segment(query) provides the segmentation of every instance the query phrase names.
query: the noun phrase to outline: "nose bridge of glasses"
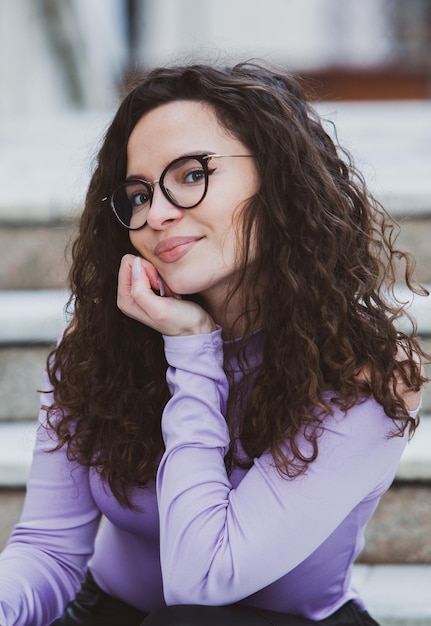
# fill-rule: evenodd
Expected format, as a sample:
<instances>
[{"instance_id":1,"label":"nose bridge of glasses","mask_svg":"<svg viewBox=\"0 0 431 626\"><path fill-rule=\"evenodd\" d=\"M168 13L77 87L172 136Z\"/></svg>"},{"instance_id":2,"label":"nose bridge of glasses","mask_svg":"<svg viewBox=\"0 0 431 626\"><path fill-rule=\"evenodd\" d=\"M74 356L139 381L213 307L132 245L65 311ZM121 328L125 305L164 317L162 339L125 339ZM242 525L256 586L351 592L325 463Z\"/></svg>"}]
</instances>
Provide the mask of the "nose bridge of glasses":
<instances>
[{"instance_id":1,"label":"nose bridge of glasses","mask_svg":"<svg viewBox=\"0 0 431 626\"><path fill-rule=\"evenodd\" d=\"M150 208L152 205L155 194L155 186L158 184L162 197L168 200L171 205L172 203L172 198L170 192L169 194L169 190L165 187L163 177L161 177L154 181L147 183L151 191L150 204Z\"/></svg>"},{"instance_id":2,"label":"nose bridge of glasses","mask_svg":"<svg viewBox=\"0 0 431 626\"><path fill-rule=\"evenodd\" d=\"M147 212L146 221L149 222L169 219L173 217L173 212L177 212L181 210L175 198L170 190L164 185L164 177L160 177L158 180L147 183L151 192L149 205ZM155 185L159 185L159 190L157 194Z\"/></svg>"},{"instance_id":3,"label":"nose bridge of glasses","mask_svg":"<svg viewBox=\"0 0 431 626\"><path fill-rule=\"evenodd\" d=\"M152 181L142 180L142 181L148 189L150 193L150 205L155 191L155 185L159 183L160 179L159 179Z\"/></svg>"},{"instance_id":4,"label":"nose bridge of glasses","mask_svg":"<svg viewBox=\"0 0 431 626\"><path fill-rule=\"evenodd\" d=\"M152 181L150 181L142 179L141 182L145 185L149 192L149 207L153 206L152 205L155 193L155 187L158 183L161 190L163 193L163 195L165 195L164 191L161 185L160 184L160 179L161 181L160 177L159 179Z\"/></svg>"}]
</instances>

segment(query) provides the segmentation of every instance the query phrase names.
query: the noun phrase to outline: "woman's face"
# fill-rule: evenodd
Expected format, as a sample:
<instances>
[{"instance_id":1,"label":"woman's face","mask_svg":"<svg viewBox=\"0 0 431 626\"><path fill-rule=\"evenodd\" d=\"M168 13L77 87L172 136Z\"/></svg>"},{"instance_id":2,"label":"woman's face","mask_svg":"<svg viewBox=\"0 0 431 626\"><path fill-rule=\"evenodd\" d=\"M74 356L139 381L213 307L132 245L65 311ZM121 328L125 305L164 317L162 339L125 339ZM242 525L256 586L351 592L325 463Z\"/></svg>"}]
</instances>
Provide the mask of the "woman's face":
<instances>
[{"instance_id":1,"label":"woman's face","mask_svg":"<svg viewBox=\"0 0 431 626\"><path fill-rule=\"evenodd\" d=\"M239 269L237 239L235 225L236 216L246 202L258 191L259 179L253 157L247 158L225 158L212 158L208 162L209 177L207 193L201 203L190 209L179 208L170 202L161 191L159 184L155 184L151 206L148 210L146 226L140 230L130 232L131 242L143 257L153 264L164 281L174 293L183 295L199 293L209 305L224 301L229 283ZM127 151L127 178L135 177L149 181L158 181L161 174L168 164L180 157L199 154L236 155L249 155L250 151L219 123L211 106L195 101L180 100L162 105L146 114L137 123L130 136ZM193 181L196 173L187 173L187 182Z\"/></svg>"}]
</instances>

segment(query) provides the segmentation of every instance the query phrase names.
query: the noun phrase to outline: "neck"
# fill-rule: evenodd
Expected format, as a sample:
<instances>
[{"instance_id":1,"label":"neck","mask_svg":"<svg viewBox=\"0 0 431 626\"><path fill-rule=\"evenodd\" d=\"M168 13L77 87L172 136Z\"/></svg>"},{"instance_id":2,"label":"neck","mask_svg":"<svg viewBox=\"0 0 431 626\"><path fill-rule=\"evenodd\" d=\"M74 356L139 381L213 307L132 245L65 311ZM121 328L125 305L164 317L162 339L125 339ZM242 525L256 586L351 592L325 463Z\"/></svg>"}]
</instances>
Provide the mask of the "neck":
<instances>
[{"instance_id":1,"label":"neck","mask_svg":"<svg viewBox=\"0 0 431 626\"><path fill-rule=\"evenodd\" d=\"M248 316L245 315L245 300L242 294L242 289L233 294L229 300L227 293L215 294L200 294L199 297L200 302L205 309L211 316L215 323L221 327L223 339L230 340L242 337L247 332L251 332L259 327L258 320L254 319L251 328L247 328L247 320ZM253 317L253 310L251 312Z\"/></svg>"}]
</instances>

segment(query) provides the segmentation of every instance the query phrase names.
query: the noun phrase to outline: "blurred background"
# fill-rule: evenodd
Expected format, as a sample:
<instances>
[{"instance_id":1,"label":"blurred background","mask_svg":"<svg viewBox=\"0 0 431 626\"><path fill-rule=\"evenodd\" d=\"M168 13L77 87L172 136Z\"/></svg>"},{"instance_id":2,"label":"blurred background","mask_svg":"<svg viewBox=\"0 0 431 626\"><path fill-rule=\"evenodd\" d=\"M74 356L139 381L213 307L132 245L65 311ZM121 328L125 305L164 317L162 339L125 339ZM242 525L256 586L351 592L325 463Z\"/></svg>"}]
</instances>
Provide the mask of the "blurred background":
<instances>
[{"instance_id":1,"label":"blurred background","mask_svg":"<svg viewBox=\"0 0 431 626\"><path fill-rule=\"evenodd\" d=\"M0 0L0 501L0 550L21 508L30 459L38 402L37 390L48 351L64 322L63 306L67 298L68 243L74 232L100 139L111 118L127 80L142 69L181 61L229 61L255 58L276 62L299 74L322 115L336 124L340 140L352 153L376 195L401 225L400 245L417 255L419 280L431 285L431 0ZM362 563L374 568L374 582L381 571L397 573L404 582L411 580L411 598L431 583L431 399L428 387L425 395L423 424L401 463L396 482L385 497L370 528ZM379 607L382 624L409 623L431 624L431 601L415 614L404 593L398 593L392 580L387 607ZM431 309L427 298L412 303L423 342L431 349ZM402 595L404 603L395 617L390 613ZM401 566L402 570L380 569ZM358 569L361 577L369 570Z\"/></svg>"},{"instance_id":2,"label":"blurred background","mask_svg":"<svg viewBox=\"0 0 431 626\"><path fill-rule=\"evenodd\" d=\"M102 0L0 0L0 114L56 112L69 108L90 109L111 107L115 104L117 89L127 72L185 58L262 57L278 61L303 74L319 79L317 92L320 97L335 99L413 99L430 97L431 48L431 10L429 0L270 0L263 2L248 0Z\"/></svg>"},{"instance_id":3,"label":"blurred background","mask_svg":"<svg viewBox=\"0 0 431 626\"><path fill-rule=\"evenodd\" d=\"M372 187L389 210L398 216L424 214L430 209L431 181L429 156L431 79L431 0L223 0L13 0L0 0L0 249L0 289L50 288L64 285L65 269L62 253L65 242L56 226L72 223L80 211L98 142L114 111L125 83L137 72L161 64L193 60L228 61L255 58L277 62L298 73L323 114L336 123L342 142L352 151ZM425 262L419 278L430 281ZM31 257L27 246L35 247ZM423 244L414 241L414 249Z\"/></svg>"}]
</instances>

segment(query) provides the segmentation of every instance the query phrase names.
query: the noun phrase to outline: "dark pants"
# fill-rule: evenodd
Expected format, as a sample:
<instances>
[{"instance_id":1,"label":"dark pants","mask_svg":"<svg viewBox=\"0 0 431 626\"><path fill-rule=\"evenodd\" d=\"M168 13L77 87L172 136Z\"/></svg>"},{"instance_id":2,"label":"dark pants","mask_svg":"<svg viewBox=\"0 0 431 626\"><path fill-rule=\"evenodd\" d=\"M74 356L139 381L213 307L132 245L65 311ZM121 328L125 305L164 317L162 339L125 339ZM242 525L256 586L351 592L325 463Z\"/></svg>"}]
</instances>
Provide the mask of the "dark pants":
<instances>
[{"instance_id":1,"label":"dark pants","mask_svg":"<svg viewBox=\"0 0 431 626\"><path fill-rule=\"evenodd\" d=\"M366 612L362 611L352 602L348 602L335 613L327 619L317 622L303 617L240 605L232 605L220 607L195 606L191 605L165 607L152 614L143 621L141 626L315 626L319 624L327 626L378 626L377 622Z\"/></svg>"},{"instance_id":2,"label":"dark pants","mask_svg":"<svg viewBox=\"0 0 431 626\"><path fill-rule=\"evenodd\" d=\"M328 618L319 622L312 621L306 618L237 604L218 607L187 605L164 607L149 615L107 594L99 588L89 572L80 592L67 607L62 617L53 622L51 626L315 626L319 624L326 626L378 626L377 622L366 612L360 610L353 602L349 602Z\"/></svg>"}]
</instances>

